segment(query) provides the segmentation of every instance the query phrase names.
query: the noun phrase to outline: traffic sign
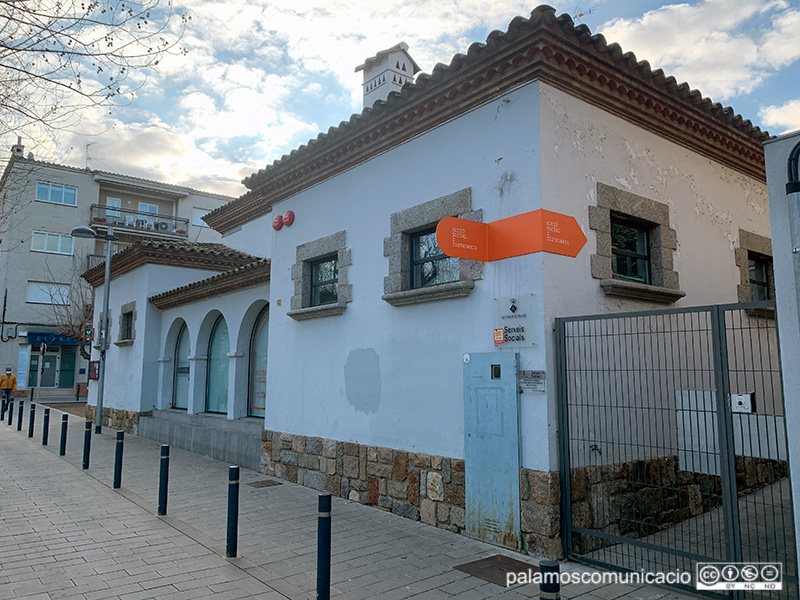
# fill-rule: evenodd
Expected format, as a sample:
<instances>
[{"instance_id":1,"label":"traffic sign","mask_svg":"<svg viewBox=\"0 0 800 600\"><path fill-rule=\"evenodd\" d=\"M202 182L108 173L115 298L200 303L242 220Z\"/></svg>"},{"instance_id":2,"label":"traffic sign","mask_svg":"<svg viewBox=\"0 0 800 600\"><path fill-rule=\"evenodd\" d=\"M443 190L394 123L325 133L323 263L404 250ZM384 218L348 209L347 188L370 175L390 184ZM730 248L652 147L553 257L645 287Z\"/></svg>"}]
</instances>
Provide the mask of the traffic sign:
<instances>
[{"instance_id":1,"label":"traffic sign","mask_svg":"<svg viewBox=\"0 0 800 600\"><path fill-rule=\"evenodd\" d=\"M88 328L84 329L84 334L83 339L86 341L92 341L94 338L94 328Z\"/></svg>"},{"instance_id":2,"label":"traffic sign","mask_svg":"<svg viewBox=\"0 0 800 600\"><path fill-rule=\"evenodd\" d=\"M437 241L441 249L447 256L487 262L542 251L572 257L576 257L586 242L586 238L575 218L570 216L542 209L488 223L483 223L450 217L446 217L440 221L437 230Z\"/></svg>"}]
</instances>

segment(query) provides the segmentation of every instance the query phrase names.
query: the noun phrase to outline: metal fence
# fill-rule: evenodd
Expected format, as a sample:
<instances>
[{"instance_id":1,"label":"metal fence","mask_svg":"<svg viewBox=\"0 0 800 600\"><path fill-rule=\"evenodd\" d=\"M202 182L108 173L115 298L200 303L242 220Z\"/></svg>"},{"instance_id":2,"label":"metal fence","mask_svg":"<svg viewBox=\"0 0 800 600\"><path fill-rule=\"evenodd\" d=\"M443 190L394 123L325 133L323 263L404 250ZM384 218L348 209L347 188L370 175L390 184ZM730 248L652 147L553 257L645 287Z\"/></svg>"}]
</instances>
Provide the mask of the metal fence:
<instances>
[{"instance_id":1,"label":"metal fence","mask_svg":"<svg viewBox=\"0 0 800 600\"><path fill-rule=\"evenodd\" d=\"M679 570L694 573L697 562L778 562L783 563L784 591L737 593L740 598L798 598L797 569L777 331L773 302L556 319L563 529L565 553L573 559L621 570L666 572Z\"/></svg>"}]
</instances>

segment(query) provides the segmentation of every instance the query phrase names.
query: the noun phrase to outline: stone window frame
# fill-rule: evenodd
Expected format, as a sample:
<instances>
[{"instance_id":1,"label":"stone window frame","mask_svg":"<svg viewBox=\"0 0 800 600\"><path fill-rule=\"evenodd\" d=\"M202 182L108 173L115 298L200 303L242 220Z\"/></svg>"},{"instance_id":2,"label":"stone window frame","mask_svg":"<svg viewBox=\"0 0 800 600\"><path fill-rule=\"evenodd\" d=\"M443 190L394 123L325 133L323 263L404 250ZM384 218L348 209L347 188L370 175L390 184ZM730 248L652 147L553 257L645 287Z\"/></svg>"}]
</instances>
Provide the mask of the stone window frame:
<instances>
[{"instance_id":1,"label":"stone window frame","mask_svg":"<svg viewBox=\"0 0 800 600\"><path fill-rule=\"evenodd\" d=\"M771 238L739 228L739 245L734 251L735 264L739 268L740 280L737 286L737 300L741 303L747 303L752 302L749 272L749 262L751 254L756 254L770 259L767 275L770 296L774 301L775 295L775 289L774 266L771 261L773 257L772 253Z\"/></svg>"},{"instance_id":2,"label":"stone window frame","mask_svg":"<svg viewBox=\"0 0 800 600\"><path fill-rule=\"evenodd\" d=\"M136 337L136 329L135 325L137 317L136 302L134 301L125 304L121 306L118 321L119 326L118 339L113 343L118 346L129 346L133 344ZM131 334L130 338L123 338L124 330L124 320L130 316L131 322Z\"/></svg>"},{"instance_id":3,"label":"stone window frame","mask_svg":"<svg viewBox=\"0 0 800 600\"><path fill-rule=\"evenodd\" d=\"M291 277L294 283L294 294L291 298L290 307L286 314L297 321L343 314L353 298L352 285L348 280L348 270L352 263L352 249L347 247L347 234L345 230L297 246L296 253L296 261L291 268ZM337 302L315 306L311 306L311 264L328 256L336 256L337 262L338 276L336 288L337 292Z\"/></svg>"},{"instance_id":4,"label":"stone window frame","mask_svg":"<svg viewBox=\"0 0 800 600\"><path fill-rule=\"evenodd\" d=\"M411 246L410 235L434 226L443 218L450 216L478 222L483 221L483 210L472 210L472 188L465 188L458 191L391 214L390 219L390 236L384 239L384 255L388 260L388 275L384 277L384 292L382 299L394 307L469 296L474 286L474 282L483 278L483 262L459 259L459 280L420 288L411 288Z\"/></svg>"},{"instance_id":5,"label":"stone window frame","mask_svg":"<svg viewBox=\"0 0 800 600\"><path fill-rule=\"evenodd\" d=\"M590 270L592 278L599 279L601 288L606 295L664 303L673 303L685 296L685 292L680 290L678 273L674 269L674 252L677 248L677 231L669 226L669 205L598 182L596 206L588 206L589 226L596 233L596 253L590 255ZM650 284L614 278L612 268L611 213L630 218L649 226L650 262Z\"/></svg>"}]
</instances>

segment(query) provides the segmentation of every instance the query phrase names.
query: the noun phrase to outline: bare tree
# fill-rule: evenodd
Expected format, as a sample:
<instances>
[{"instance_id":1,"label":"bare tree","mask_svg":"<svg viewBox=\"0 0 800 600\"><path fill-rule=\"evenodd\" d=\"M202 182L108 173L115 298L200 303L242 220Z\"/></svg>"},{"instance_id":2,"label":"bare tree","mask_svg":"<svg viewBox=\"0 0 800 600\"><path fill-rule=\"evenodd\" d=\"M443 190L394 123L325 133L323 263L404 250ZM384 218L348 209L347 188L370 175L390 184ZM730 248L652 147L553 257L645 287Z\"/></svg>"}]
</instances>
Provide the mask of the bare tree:
<instances>
[{"instance_id":1,"label":"bare tree","mask_svg":"<svg viewBox=\"0 0 800 600\"><path fill-rule=\"evenodd\" d=\"M189 17L175 11L171 0L146 0L138 1L116 0L0 0L0 136L24 126L34 124L43 125L46 130L70 129L79 123L81 114L86 108L97 106L108 107L129 100L142 83L147 70L156 66L166 54L186 52L179 45Z\"/></svg>"},{"instance_id":2,"label":"bare tree","mask_svg":"<svg viewBox=\"0 0 800 600\"><path fill-rule=\"evenodd\" d=\"M54 273L47 264L48 278L46 292L50 297L50 304L43 305L42 316L50 321L60 334L65 335L77 340L80 353L83 358L87 360L91 359L87 346L83 343L84 331L92 326L94 306L94 290L80 275L88 269L88 257L80 257L74 255L72 269L66 272Z\"/></svg>"}]
</instances>

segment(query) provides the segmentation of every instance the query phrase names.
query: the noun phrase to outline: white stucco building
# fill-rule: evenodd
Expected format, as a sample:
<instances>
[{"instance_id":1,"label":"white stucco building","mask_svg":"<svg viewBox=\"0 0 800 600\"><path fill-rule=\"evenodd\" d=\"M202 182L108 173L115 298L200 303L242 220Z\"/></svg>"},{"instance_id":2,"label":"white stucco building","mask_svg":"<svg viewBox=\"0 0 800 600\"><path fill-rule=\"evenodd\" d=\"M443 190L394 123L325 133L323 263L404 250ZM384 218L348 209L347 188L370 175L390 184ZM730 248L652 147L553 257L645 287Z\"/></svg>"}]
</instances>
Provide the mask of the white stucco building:
<instances>
[{"instance_id":1,"label":"white stucco building","mask_svg":"<svg viewBox=\"0 0 800 600\"><path fill-rule=\"evenodd\" d=\"M768 299L773 293L769 217L762 143L768 136L743 118L632 57L544 6L461 55L363 113L244 180L249 192L204 217L241 264L222 254L191 267L191 254L208 252L201 246L186 247L186 262L166 266L157 255L133 261L144 249L127 249L112 261L112 315L136 311L135 339L125 353L111 349L105 405L111 418L150 436L454 531L469 530L467 479L481 477L469 461L476 410L478 426L491 420L467 399L474 365L501 355L490 379L502 380L515 369L544 372L540 386L524 391L502 425L514 424L511 479L518 483L506 491L522 508L515 525L497 524L484 539L553 556L561 553L553 323L556 317ZM575 258L542 252L487 263L447 258L435 244L435 227L444 216L488 223L540 209L575 217L588 241ZM494 334L511 304L525 328L525 338L495 345ZM99 266L86 276L97 287L103 280ZM146 389L135 384L145 367Z\"/></svg>"}]
</instances>

